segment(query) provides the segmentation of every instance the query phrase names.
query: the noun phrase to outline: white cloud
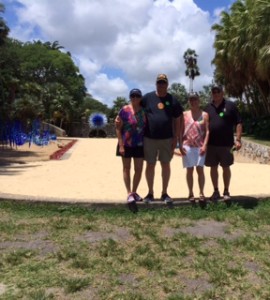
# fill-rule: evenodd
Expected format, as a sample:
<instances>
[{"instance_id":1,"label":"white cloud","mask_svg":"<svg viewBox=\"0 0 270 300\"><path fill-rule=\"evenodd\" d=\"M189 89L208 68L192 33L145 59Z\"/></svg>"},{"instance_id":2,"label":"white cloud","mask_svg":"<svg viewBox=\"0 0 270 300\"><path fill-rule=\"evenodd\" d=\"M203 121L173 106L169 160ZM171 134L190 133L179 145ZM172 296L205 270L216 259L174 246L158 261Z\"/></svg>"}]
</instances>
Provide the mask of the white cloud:
<instances>
[{"instance_id":1,"label":"white cloud","mask_svg":"<svg viewBox=\"0 0 270 300\"><path fill-rule=\"evenodd\" d=\"M88 74L86 75L90 78L96 77L94 76L99 73L102 67L102 65L98 62L96 62L84 56L81 56L77 57L73 57L74 60L77 66L79 66L80 72L83 74Z\"/></svg>"},{"instance_id":2,"label":"white cloud","mask_svg":"<svg viewBox=\"0 0 270 300\"><path fill-rule=\"evenodd\" d=\"M116 97L120 95L124 96L128 95L128 87L124 81L124 80L118 77L118 78L109 79L107 75L103 73L99 73L95 78L89 85L90 91L92 90L95 91L95 96L96 94L97 99L101 98L103 99L103 103L108 105L110 106L116 98Z\"/></svg>"},{"instance_id":3,"label":"white cloud","mask_svg":"<svg viewBox=\"0 0 270 300\"><path fill-rule=\"evenodd\" d=\"M219 23L222 11L226 10L226 8L224 7L217 7L219 8L214 9L213 14L214 17L213 24L215 23Z\"/></svg>"},{"instance_id":4,"label":"white cloud","mask_svg":"<svg viewBox=\"0 0 270 300\"><path fill-rule=\"evenodd\" d=\"M68 51L70 51L85 78L88 91L97 99L111 106L114 99L118 96L127 97L129 89L136 87L141 88L143 92L153 90L155 78L158 73L167 73L171 83L180 82L188 87L188 78L184 76L185 67L183 59L183 55L187 48L195 49L198 55L198 63L202 75L196 78L194 84L195 89L199 90L202 86L211 82L213 71L211 64L213 56L213 37L214 33L210 31L211 23L209 13L203 11L196 6L192 0L176 0L172 1L164 0L138 0L134 1L118 0L64 0L45 0L41 1L25 0L19 0L23 6L17 8L17 14L21 28L11 28L11 36L23 40L42 39L46 41L56 41ZM108 74L103 70L112 70Z\"/></svg>"}]
</instances>

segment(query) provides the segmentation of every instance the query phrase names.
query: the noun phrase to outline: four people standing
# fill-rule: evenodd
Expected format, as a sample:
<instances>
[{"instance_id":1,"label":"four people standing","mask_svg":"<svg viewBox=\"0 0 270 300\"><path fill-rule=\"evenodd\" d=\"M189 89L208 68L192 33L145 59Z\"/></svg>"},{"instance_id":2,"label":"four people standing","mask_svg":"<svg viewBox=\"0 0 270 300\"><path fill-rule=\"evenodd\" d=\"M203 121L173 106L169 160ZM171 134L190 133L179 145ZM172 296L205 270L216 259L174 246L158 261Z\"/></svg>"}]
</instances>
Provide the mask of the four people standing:
<instances>
[{"instance_id":1,"label":"four people standing","mask_svg":"<svg viewBox=\"0 0 270 300\"><path fill-rule=\"evenodd\" d=\"M199 195L200 204L206 205L204 190L205 181L204 170L204 165L210 166L210 173L214 191L211 200L216 201L220 196L218 185L218 166L221 165L223 172L224 191L223 195L225 202L230 200L229 188L231 176L230 166L233 162L232 146L238 151L241 147L242 121L236 106L233 102L224 99L222 86L216 84L212 88L212 102L207 105L204 112L200 107L199 95L195 93L189 95L190 110L184 112L180 104L168 91L168 77L164 74L159 74L156 79L156 90L146 94L142 97L141 91L137 89L130 90L130 98L131 104L124 106L120 111L115 121L118 140L117 155L122 156L124 181L128 195L127 199L133 211L137 211L136 201L143 200L136 192L141 178L143 164L143 158L146 162L146 178L148 189L148 193L143 201L148 203L154 200L154 184L156 161L160 160L162 175L162 185L161 200L168 204L173 202L167 191L171 172L170 163L178 141L183 159L183 165L187 170L186 177L189 193L188 199L195 204L195 199L193 191L193 175L195 167L198 175ZM130 170L133 157L135 171L131 188ZM234 142L234 127L236 127L236 139Z\"/></svg>"}]
</instances>

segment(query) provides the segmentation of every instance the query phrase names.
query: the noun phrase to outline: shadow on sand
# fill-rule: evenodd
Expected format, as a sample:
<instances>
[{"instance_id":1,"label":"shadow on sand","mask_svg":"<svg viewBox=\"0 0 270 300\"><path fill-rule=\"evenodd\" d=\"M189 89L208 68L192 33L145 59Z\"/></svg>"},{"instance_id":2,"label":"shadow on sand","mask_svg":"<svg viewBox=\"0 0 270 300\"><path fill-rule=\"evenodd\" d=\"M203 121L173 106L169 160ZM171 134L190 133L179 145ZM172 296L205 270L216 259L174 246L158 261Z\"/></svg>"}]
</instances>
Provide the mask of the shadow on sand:
<instances>
[{"instance_id":1,"label":"shadow on sand","mask_svg":"<svg viewBox=\"0 0 270 300\"><path fill-rule=\"evenodd\" d=\"M116 203L101 202L92 200L88 202L72 201L65 199L60 200L51 198L49 201L45 198L41 199L40 197L25 197L24 199L20 199L20 197L15 195L7 195L3 194L0 196L0 200L4 201L22 203L33 205L58 205L60 210L62 206L67 208L72 206L77 207L87 208L96 210L121 209L128 209L128 205L125 201L121 203L120 202ZM186 198L174 198L174 202L170 205L164 204L165 203L157 199L150 204L146 204L143 202L137 202L138 209L146 210L169 209L185 207L200 207L200 206L197 200L195 205L191 204ZM229 207L235 205L235 204L245 209L254 209L259 203L263 201L270 200L270 197L257 197L237 195L239 196L232 196L230 205L226 205ZM207 206L202 208L206 208L212 206L212 208L215 207L211 201L207 200ZM223 204L224 200L220 200L216 203L220 208L219 204Z\"/></svg>"}]
</instances>

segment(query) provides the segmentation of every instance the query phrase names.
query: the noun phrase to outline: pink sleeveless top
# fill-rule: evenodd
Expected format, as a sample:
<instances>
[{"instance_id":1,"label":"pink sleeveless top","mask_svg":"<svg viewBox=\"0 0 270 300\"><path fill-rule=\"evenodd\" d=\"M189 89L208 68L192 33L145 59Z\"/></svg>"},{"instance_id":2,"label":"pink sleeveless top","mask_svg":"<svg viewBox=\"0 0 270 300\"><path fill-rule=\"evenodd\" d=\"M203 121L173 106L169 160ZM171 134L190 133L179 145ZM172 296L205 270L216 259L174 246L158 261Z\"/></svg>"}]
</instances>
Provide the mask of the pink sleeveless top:
<instances>
[{"instance_id":1,"label":"pink sleeveless top","mask_svg":"<svg viewBox=\"0 0 270 300\"><path fill-rule=\"evenodd\" d=\"M192 147L202 147L205 138L206 130L204 119L204 112L202 112L200 117L196 120L195 121L192 117L191 111L188 111L184 113L184 117L185 129L183 139L183 144Z\"/></svg>"}]
</instances>

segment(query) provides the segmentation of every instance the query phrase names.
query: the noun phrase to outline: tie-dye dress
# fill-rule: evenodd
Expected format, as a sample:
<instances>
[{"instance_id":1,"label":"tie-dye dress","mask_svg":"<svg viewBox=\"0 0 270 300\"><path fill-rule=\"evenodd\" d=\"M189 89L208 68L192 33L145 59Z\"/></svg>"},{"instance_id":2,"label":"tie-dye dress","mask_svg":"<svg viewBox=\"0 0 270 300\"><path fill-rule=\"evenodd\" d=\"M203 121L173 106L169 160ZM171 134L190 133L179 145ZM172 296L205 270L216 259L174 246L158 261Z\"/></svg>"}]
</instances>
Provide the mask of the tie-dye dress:
<instances>
[{"instance_id":1,"label":"tie-dye dress","mask_svg":"<svg viewBox=\"0 0 270 300\"><path fill-rule=\"evenodd\" d=\"M146 117L145 112L143 108L141 109L137 112L134 111L132 105L126 105L120 110L119 115L123 122L122 133L122 137L124 146L129 147L134 147L143 146L143 139L146 121Z\"/></svg>"}]
</instances>

